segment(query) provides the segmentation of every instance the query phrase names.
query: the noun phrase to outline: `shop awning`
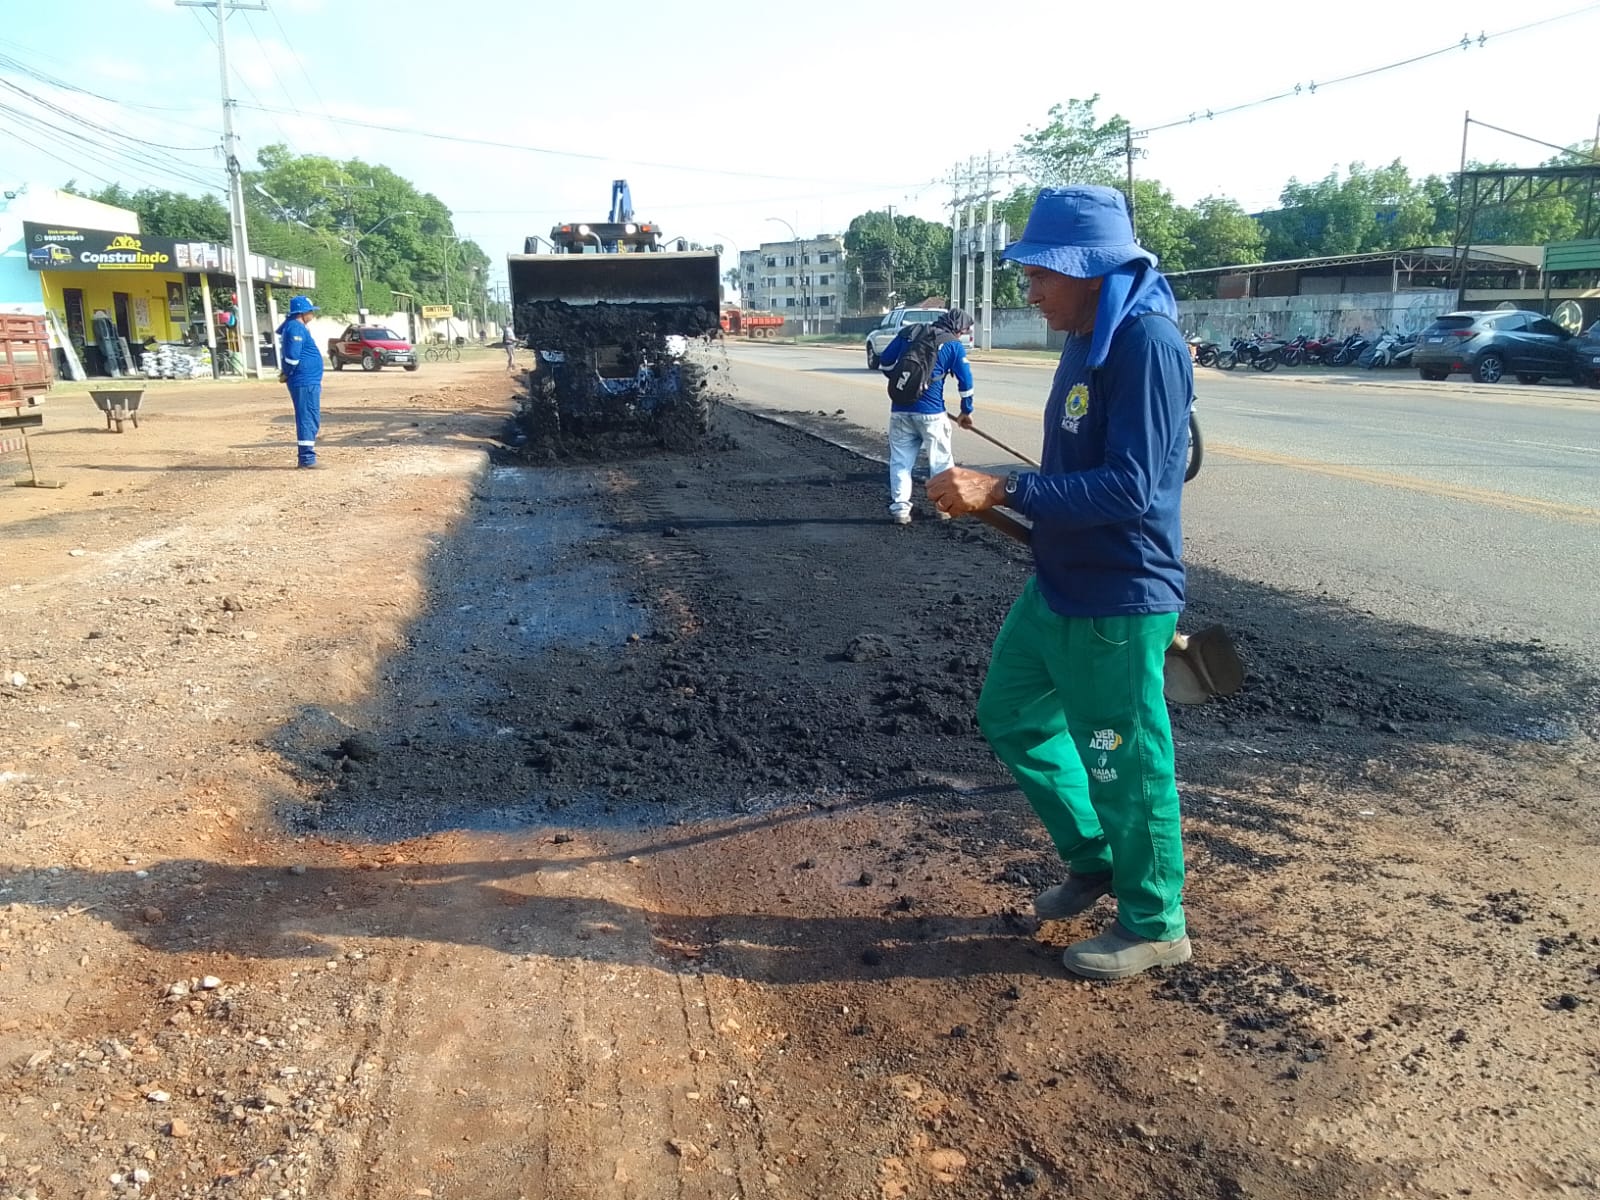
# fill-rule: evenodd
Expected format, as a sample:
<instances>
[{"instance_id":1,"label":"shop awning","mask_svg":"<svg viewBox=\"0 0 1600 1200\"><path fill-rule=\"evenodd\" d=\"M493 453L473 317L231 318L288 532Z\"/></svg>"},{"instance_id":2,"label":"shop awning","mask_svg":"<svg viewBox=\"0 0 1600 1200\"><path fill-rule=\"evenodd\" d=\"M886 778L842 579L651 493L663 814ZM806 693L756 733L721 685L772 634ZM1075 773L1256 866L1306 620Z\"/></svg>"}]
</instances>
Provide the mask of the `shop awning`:
<instances>
[{"instance_id":1,"label":"shop awning","mask_svg":"<svg viewBox=\"0 0 1600 1200\"><path fill-rule=\"evenodd\" d=\"M211 273L237 276L233 247L209 242L180 240L147 234L131 234L31 222L23 222L28 269L46 271L131 271L173 273ZM253 253L250 257L250 275L258 282L301 289L316 288L316 270Z\"/></svg>"}]
</instances>

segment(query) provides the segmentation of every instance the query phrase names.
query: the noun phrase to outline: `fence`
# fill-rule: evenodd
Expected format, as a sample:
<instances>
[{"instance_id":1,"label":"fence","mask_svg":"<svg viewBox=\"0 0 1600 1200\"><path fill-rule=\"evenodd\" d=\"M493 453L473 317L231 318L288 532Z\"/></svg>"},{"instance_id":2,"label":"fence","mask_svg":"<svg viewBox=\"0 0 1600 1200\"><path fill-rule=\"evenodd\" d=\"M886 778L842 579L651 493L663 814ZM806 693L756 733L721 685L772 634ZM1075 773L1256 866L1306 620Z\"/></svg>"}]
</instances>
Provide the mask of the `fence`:
<instances>
[{"instance_id":1,"label":"fence","mask_svg":"<svg viewBox=\"0 0 1600 1200\"><path fill-rule=\"evenodd\" d=\"M1186 332L1214 342L1265 334L1288 338L1301 334L1346 336L1353 333L1371 334L1386 329L1404 333L1418 333L1439 316L1455 309L1456 291L1432 289L1415 291L1350 293L1224 300L1188 300L1179 302L1179 323Z\"/></svg>"}]
</instances>

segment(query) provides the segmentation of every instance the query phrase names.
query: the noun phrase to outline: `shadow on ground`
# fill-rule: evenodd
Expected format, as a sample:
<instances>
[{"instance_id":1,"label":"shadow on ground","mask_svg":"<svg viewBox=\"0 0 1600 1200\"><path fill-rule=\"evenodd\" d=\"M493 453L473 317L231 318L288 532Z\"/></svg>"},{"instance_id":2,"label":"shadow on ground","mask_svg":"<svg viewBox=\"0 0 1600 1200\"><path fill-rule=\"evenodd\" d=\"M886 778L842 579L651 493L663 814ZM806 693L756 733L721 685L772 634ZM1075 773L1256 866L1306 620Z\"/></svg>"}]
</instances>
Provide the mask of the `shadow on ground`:
<instances>
[{"instance_id":1,"label":"shadow on ground","mask_svg":"<svg viewBox=\"0 0 1600 1200\"><path fill-rule=\"evenodd\" d=\"M541 823L693 820L912 787L933 807L969 808L974 787L1010 788L972 721L993 635L1028 571L1022 550L978 525L921 520L903 529L882 522L879 471L802 433L728 408L720 419L733 448L639 458L607 468L496 466L466 519L430 562L432 606L384 672L387 688L365 712L303 711L275 742L316 784L315 802L285 816L293 826L390 841L442 829ZM1326 787L1361 786L1376 759L1400 770L1450 746L1562 745L1591 731L1597 680L1553 648L1461 637L1384 620L1320 598L1293 595L1204 568L1192 570L1190 626L1222 621L1237 637L1251 672L1242 696L1174 712L1185 792L1215 853L1239 865L1271 870L1307 839L1306 813L1288 801L1250 799L1260 779L1299 772ZM1024 820L1021 797L1009 790L988 809ZM364 755L339 748L360 733Z\"/></svg>"}]
</instances>

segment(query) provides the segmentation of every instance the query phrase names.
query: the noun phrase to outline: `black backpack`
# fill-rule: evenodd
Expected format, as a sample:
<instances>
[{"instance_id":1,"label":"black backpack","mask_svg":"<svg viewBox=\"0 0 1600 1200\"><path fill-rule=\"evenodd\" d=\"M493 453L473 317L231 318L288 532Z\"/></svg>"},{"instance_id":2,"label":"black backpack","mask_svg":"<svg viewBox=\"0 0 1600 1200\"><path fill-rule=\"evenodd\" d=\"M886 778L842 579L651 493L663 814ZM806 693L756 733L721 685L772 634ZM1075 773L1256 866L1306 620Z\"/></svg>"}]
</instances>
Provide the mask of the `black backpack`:
<instances>
[{"instance_id":1,"label":"black backpack","mask_svg":"<svg viewBox=\"0 0 1600 1200\"><path fill-rule=\"evenodd\" d=\"M888 373L888 395L893 403L906 406L915 405L932 380L938 353L945 343L955 339L954 335L942 330L934 330L931 326L920 325L906 339L907 344L899 360Z\"/></svg>"}]
</instances>

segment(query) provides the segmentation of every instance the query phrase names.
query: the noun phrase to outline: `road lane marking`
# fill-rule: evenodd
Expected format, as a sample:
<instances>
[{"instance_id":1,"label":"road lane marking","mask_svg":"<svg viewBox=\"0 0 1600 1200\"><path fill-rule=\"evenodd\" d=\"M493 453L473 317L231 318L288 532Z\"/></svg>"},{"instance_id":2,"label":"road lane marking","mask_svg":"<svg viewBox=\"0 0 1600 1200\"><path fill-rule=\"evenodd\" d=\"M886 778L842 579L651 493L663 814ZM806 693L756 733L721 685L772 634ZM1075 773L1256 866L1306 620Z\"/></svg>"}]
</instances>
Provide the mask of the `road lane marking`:
<instances>
[{"instance_id":1,"label":"road lane marking","mask_svg":"<svg viewBox=\"0 0 1600 1200\"><path fill-rule=\"evenodd\" d=\"M1259 464L1283 467L1334 478L1409 491L1438 498L1451 499L1575 522L1600 524L1600 509L1429 480L1413 476L1336 463L1331 463L1222 443L1207 442L1208 452ZM985 412L1027 420L1037 431L1043 409L1026 409L1003 403L984 403L980 392L975 415L981 425ZM850 380L846 380L877 387L875 379ZM794 368L767 368L794 372Z\"/></svg>"},{"instance_id":2,"label":"road lane marking","mask_svg":"<svg viewBox=\"0 0 1600 1200\"><path fill-rule=\"evenodd\" d=\"M1335 478L1410 491L1431 496L1464 501L1576 522L1600 524L1600 509L1534 498L1341 464L1328 463L1265 451L1218 443L1207 443L1208 452L1259 464L1277 466Z\"/></svg>"},{"instance_id":3,"label":"road lane marking","mask_svg":"<svg viewBox=\"0 0 1600 1200\"><path fill-rule=\"evenodd\" d=\"M1600 447L1579 446L1568 444L1561 444L1519 439L1512 439L1511 444L1556 450L1561 452L1600 455Z\"/></svg>"}]
</instances>

